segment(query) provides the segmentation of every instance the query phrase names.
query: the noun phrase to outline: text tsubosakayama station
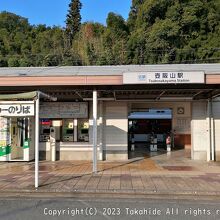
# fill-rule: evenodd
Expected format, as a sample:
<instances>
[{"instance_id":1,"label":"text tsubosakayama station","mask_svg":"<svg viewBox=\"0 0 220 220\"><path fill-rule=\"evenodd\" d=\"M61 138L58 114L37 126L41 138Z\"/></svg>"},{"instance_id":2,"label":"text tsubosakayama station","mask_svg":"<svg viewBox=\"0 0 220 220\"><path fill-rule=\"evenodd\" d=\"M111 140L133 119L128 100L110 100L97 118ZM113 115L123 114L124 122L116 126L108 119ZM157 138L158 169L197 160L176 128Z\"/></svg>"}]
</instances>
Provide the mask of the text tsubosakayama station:
<instances>
[{"instance_id":1,"label":"text tsubosakayama station","mask_svg":"<svg viewBox=\"0 0 220 220\"><path fill-rule=\"evenodd\" d=\"M153 153L167 152L167 138L170 138L171 150L186 149L191 149L191 158L195 160L220 160L220 98L220 64L177 64L179 65L107 66L60 67L0 68L0 161L29 161L34 159L36 154L36 145L41 160L90 160L95 157L99 160L125 160Z\"/></svg>"}]
</instances>

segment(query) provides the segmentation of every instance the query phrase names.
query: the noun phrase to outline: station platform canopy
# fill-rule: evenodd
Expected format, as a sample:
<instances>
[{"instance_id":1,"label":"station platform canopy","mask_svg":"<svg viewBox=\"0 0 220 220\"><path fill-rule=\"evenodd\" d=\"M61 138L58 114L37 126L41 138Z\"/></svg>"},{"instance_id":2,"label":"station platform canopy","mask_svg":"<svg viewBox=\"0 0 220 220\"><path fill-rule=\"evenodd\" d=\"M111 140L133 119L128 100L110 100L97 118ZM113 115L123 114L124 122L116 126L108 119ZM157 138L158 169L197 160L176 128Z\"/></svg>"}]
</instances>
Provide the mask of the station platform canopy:
<instances>
[{"instance_id":1,"label":"station platform canopy","mask_svg":"<svg viewBox=\"0 0 220 220\"><path fill-rule=\"evenodd\" d=\"M92 94L95 89L98 93L98 100L131 101L149 101L186 100L204 100L220 96L220 64L164 64L162 65L132 65L110 66L80 66L58 67L26 67L4 68L0 68L0 94L11 94L21 92L30 92L34 90L39 90L51 96L57 97L59 101L92 101ZM25 93L24 98L29 97ZM12 96L8 98L18 98ZM31 93L30 97L35 95Z\"/></svg>"}]
</instances>

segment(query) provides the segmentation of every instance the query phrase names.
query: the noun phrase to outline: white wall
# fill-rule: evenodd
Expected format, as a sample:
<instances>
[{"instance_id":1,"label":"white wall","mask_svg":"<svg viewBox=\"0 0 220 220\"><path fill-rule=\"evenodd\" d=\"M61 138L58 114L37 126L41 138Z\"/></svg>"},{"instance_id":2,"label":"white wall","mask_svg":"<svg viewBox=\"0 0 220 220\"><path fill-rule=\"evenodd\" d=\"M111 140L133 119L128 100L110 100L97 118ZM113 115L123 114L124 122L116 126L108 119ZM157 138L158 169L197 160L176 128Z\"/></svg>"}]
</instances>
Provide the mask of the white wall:
<instances>
[{"instance_id":1,"label":"white wall","mask_svg":"<svg viewBox=\"0 0 220 220\"><path fill-rule=\"evenodd\" d=\"M207 112L207 102L193 102L192 105L192 124L191 122L192 130L192 159L199 160L206 160L207 158L207 148L209 143L208 142L208 135Z\"/></svg>"},{"instance_id":2,"label":"white wall","mask_svg":"<svg viewBox=\"0 0 220 220\"><path fill-rule=\"evenodd\" d=\"M104 105L104 110L103 125L104 129L103 134L103 149L107 160L124 160L128 159L128 155L127 150L128 148L127 143L128 139L127 135L128 127L128 109L127 102L105 102Z\"/></svg>"}]
</instances>

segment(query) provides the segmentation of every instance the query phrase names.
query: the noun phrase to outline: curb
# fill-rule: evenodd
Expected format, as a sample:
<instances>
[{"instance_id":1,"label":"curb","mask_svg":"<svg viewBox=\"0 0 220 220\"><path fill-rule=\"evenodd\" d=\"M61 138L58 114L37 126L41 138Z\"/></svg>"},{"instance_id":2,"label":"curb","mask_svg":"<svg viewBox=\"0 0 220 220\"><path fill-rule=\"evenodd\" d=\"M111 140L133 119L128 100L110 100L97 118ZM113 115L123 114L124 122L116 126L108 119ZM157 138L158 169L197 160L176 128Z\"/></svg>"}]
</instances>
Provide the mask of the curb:
<instances>
[{"instance_id":1,"label":"curb","mask_svg":"<svg viewBox=\"0 0 220 220\"><path fill-rule=\"evenodd\" d=\"M202 192L184 191L180 192L172 191L154 191L132 190L80 190L68 191L62 190L64 191L53 189L55 190L31 189L27 189L25 190L0 190L0 196L3 198L9 197L34 198L67 198L104 198L135 198L158 198L165 199L169 198L178 199L200 199L211 200L216 199L220 200L220 191L212 192Z\"/></svg>"}]
</instances>

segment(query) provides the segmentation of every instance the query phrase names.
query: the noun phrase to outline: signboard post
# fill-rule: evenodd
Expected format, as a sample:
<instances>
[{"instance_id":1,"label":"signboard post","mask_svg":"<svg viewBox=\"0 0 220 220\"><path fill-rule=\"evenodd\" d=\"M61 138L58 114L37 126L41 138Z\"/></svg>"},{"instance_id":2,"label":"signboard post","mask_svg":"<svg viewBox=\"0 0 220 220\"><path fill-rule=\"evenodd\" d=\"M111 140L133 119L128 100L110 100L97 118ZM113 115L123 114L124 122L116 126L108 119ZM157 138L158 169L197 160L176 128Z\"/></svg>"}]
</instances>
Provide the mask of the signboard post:
<instances>
[{"instance_id":1,"label":"signboard post","mask_svg":"<svg viewBox=\"0 0 220 220\"><path fill-rule=\"evenodd\" d=\"M39 185L39 138L39 93L37 93L37 98L35 102L35 106L34 107L34 102L26 101L28 102L23 101L9 102L11 101L0 102L0 118L1 116L8 117L18 117L35 116L35 187L36 189Z\"/></svg>"},{"instance_id":2,"label":"signboard post","mask_svg":"<svg viewBox=\"0 0 220 220\"><path fill-rule=\"evenodd\" d=\"M4 95L2 99L2 100L19 99L31 99L34 101L0 101L0 118L1 116L10 117L18 117L35 116L35 188L37 189L39 185L39 112L40 106L39 108L40 100L40 96L45 97L50 100L53 101L57 101L57 98L48 95L39 91L34 91L36 92L29 93L10 95Z\"/></svg>"},{"instance_id":3,"label":"signboard post","mask_svg":"<svg viewBox=\"0 0 220 220\"><path fill-rule=\"evenodd\" d=\"M39 98L39 93L37 93L37 98L35 102L35 188L37 189L39 185L39 102L40 96Z\"/></svg>"}]
</instances>

